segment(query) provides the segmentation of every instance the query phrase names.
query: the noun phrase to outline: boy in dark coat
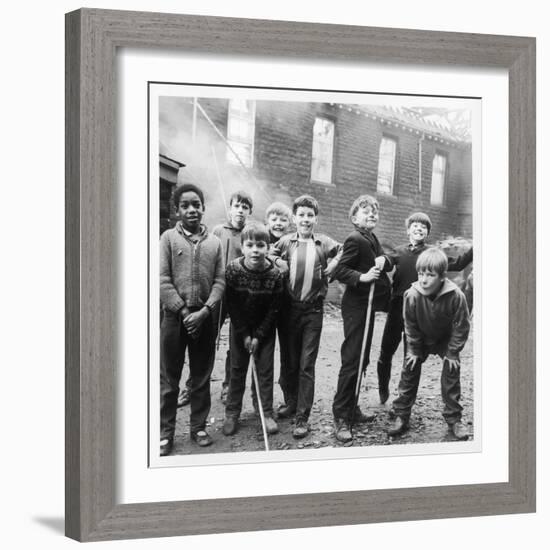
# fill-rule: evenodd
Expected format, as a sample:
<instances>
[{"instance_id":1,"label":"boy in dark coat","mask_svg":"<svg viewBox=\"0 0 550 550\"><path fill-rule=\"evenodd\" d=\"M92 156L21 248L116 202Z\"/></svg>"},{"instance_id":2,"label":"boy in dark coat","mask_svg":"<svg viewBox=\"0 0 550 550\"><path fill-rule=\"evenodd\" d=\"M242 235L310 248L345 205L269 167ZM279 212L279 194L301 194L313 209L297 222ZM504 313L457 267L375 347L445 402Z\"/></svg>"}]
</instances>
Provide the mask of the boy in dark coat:
<instances>
[{"instance_id":1,"label":"boy in dark coat","mask_svg":"<svg viewBox=\"0 0 550 550\"><path fill-rule=\"evenodd\" d=\"M342 300L342 315L344 326L344 341L341 348L341 364L336 392L333 403L333 411L335 426L335 437L343 443L352 440L350 421L363 422L373 418L362 414L360 410L355 410L355 394L363 336L365 330L369 291L372 284L375 284L374 298L369 325L363 368L368 364L374 324L374 311L387 310L390 286L386 271L392 270L392 263L389 257L385 256L377 238L373 231L379 219L379 206L377 201L369 195L362 195L355 200L350 210L349 217L355 229L346 239L343 246L343 252L335 274L336 279L347 285Z\"/></svg>"}]
</instances>

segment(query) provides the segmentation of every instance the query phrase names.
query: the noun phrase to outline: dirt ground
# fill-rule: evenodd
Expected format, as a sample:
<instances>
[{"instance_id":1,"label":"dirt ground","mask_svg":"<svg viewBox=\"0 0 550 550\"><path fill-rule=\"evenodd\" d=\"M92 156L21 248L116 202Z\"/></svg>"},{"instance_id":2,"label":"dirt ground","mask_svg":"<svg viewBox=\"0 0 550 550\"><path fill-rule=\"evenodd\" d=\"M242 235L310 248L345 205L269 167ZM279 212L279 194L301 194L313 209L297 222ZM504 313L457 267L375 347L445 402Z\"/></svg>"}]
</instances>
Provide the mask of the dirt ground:
<instances>
[{"instance_id":1,"label":"dirt ground","mask_svg":"<svg viewBox=\"0 0 550 550\"><path fill-rule=\"evenodd\" d=\"M278 419L279 433L268 437L270 450L303 449L327 447L385 445L444 442L450 440L446 425L441 414L442 406L440 387L441 359L431 355L423 365L418 397L410 419L410 430L401 436L392 438L385 432L392 423L388 414L393 400L397 395L397 388L403 355L402 344L394 357L390 387L390 398L384 406L379 403L376 365L386 314L377 313L371 355L371 361L362 385L359 402L362 412L376 413L376 419L370 423L357 426L354 430L354 441L344 444L337 442L333 433L332 401L334 396L340 364L340 347L343 340L342 320L339 307L326 304L320 348L316 365L315 400L309 420L311 431L304 439L296 440L292 437L293 419ZM178 409L176 433L173 454L178 455L205 453L222 453L265 450L260 420L253 410L250 392L250 371L248 377L239 430L235 435L227 437L222 434L224 411L220 398L228 339L228 322L222 331L211 383L212 405L207 428L214 441L212 447L200 448L189 440L189 405ZM461 372L463 416L463 424L473 433L473 348L471 335L461 355ZM275 355L274 409L282 402L282 394L277 383L279 367L277 347ZM182 385L189 371L185 366L182 381Z\"/></svg>"}]
</instances>

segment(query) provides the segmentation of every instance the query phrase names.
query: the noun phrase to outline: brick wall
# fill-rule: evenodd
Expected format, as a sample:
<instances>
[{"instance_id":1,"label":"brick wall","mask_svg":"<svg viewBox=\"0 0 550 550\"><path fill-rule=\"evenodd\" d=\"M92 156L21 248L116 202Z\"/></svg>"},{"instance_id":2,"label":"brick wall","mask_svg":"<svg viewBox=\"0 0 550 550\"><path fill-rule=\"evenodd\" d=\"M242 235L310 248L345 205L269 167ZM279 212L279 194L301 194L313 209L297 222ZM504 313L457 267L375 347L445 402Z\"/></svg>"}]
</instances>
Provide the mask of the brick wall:
<instances>
[{"instance_id":1,"label":"brick wall","mask_svg":"<svg viewBox=\"0 0 550 550\"><path fill-rule=\"evenodd\" d=\"M206 120L199 113L196 126L197 136L195 144L191 145L192 103L188 100L178 111L178 119L170 123L188 138L181 150L179 159L188 165L180 171L180 178L196 182L204 188L207 205L205 220L210 226L225 218L222 196L238 188L248 189L255 201L254 217L262 220L265 207L273 200L283 200L290 204L299 194L312 194L320 203L319 229L342 241L351 229L347 214L353 201L359 194L370 193L378 198L381 210L380 221L376 232L382 242L395 246L406 241L404 221L411 212L422 210L432 218L432 242L449 235L471 237L471 155L469 147L449 145L427 138L422 141L422 190L419 191L419 141L422 133L393 124L326 103L258 101L256 107L254 166L250 172L225 162L225 144ZM335 139L331 185L311 182L311 154L313 138L313 126L316 116L322 116L335 122ZM396 169L393 195L376 194L376 187L380 141L385 134L397 141ZM430 195L433 156L436 152L447 156L446 192L444 206L431 206ZM198 99L221 133L226 135L228 99Z\"/></svg>"}]
</instances>

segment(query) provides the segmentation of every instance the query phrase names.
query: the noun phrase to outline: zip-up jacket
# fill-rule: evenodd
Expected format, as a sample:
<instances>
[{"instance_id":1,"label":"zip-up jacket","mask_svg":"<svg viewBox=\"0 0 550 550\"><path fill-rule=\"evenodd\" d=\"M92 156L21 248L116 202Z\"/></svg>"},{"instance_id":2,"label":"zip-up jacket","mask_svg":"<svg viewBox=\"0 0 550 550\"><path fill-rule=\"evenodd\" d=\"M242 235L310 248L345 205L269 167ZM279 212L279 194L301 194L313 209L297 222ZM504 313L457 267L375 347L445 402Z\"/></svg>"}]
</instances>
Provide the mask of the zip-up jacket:
<instances>
[{"instance_id":1,"label":"zip-up jacket","mask_svg":"<svg viewBox=\"0 0 550 550\"><path fill-rule=\"evenodd\" d=\"M469 312L465 296L455 283L445 279L441 288L435 296L426 296L417 281L404 293L403 313L408 347L412 354L424 359L430 354L435 354L452 359L457 359L467 340L470 328Z\"/></svg>"},{"instance_id":2,"label":"zip-up jacket","mask_svg":"<svg viewBox=\"0 0 550 550\"><path fill-rule=\"evenodd\" d=\"M191 309L206 306L210 310L221 300L225 286L224 265L221 242L216 236L209 234L205 226L201 226L198 240L195 244L186 234L180 221L175 227L164 232L160 239L159 251L160 261L160 298L164 307L176 313L185 306Z\"/></svg>"}]
</instances>

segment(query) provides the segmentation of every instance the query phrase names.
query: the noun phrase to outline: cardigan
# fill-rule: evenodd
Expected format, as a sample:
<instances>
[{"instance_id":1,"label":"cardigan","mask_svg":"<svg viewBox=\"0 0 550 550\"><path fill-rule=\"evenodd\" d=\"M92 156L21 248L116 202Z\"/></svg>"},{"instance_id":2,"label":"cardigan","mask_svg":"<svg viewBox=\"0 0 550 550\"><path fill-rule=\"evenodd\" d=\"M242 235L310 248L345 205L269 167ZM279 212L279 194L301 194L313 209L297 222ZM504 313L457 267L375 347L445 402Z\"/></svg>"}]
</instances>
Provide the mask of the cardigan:
<instances>
[{"instance_id":1,"label":"cardigan","mask_svg":"<svg viewBox=\"0 0 550 550\"><path fill-rule=\"evenodd\" d=\"M194 243L186 234L180 221L174 228L165 231L160 238L159 250L160 262L160 299L165 308L176 313L185 306L189 308L201 308L206 305L210 311L221 300L225 285L223 256L221 242L216 236L209 234L205 226L201 226L198 242Z\"/></svg>"}]
</instances>

